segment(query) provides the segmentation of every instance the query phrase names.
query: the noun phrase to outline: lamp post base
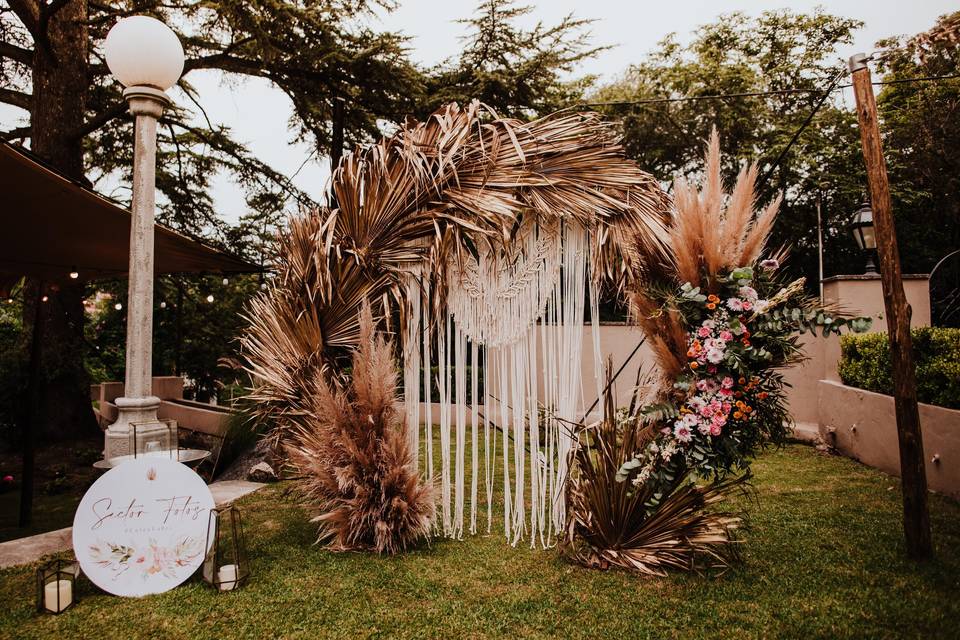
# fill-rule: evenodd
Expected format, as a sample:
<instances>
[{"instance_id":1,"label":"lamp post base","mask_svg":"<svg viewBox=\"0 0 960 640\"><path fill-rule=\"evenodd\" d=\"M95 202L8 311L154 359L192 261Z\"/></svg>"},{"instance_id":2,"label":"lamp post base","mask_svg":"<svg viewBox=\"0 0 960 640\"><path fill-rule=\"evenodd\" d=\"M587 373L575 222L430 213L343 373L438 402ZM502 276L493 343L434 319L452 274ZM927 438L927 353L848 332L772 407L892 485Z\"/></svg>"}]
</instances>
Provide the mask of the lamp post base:
<instances>
[{"instance_id":1,"label":"lamp post base","mask_svg":"<svg viewBox=\"0 0 960 640\"><path fill-rule=\"evenodd\" d=\"M162 433L165 437L169 432L167 426L158 420L157 413L160 403L160 398L153 396L142 398L130 398L120 397L115 400L118 410L118 418L114 423L108 426L105 435L105 443L104 458L109 459L124 455L131 455L135 453L135 448L140 452L141 442L147 440L156 440ZM133 443L134 425L136 425L136 433L137 443Z\"/></svg>"}]
</instances>

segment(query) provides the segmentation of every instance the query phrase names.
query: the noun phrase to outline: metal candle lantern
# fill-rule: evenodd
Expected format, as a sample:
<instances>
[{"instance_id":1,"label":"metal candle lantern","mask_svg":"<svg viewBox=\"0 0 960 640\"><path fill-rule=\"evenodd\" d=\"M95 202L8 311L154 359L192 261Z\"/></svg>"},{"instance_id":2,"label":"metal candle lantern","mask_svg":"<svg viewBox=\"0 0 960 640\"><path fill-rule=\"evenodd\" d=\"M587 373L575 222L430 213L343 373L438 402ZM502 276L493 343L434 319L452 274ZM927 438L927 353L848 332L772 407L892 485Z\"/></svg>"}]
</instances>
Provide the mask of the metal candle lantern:
<instances>
[{"instance_id":1,"label":"metal candle lantern","mask_svg":"<svg viewBox=\"0 0 960 640\"><path fill-rule=\"evenodd\" d=\"M209 510L207 537L207 553L204 564L203 577L206 582L220 591L228 591L242 587L249 577L250 572L240 510L233 505L222 508Z\"/></svg>"},{"instance_id":2,"label":"metal candle lantern","mask_svg":"<svg viewBox=\"0 0 960 640\"><path fill-rule=\"evenodd\" d=\"M873 274L877 273L875 265L872 256L877 247L873 221L873 213L869 203L864 203L854 215L851 227L855 239L860 249L867 255L866 270L866 274Z\"/></svg>"},{"instance_id":3,"label":"metal candle lantern","mask_svg":"<svg viewBox=\"0 0 960 640\"><path fill-rule=\"evenodd\" d=\"M43 565L36 571L36 601L37 611L42 613L59 614L73 606L78 600L76 589L76 579L79 574L79 566L76 562L60 560L58 559Z\"/></svg>"}]
</instances>

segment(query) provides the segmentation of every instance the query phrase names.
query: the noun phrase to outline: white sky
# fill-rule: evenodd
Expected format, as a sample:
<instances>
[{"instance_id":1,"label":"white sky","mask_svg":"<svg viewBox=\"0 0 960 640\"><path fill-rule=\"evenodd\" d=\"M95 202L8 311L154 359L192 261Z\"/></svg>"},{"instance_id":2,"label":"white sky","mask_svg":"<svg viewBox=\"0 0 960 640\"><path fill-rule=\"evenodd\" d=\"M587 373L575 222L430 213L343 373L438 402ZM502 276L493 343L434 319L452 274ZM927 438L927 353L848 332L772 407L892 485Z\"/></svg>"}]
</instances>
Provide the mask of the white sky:
<instances>
[{"instance_id":1,"label":"white sky","mask_svg":"<svg viewBox=\"0 0 960 640\"><path fill-rule=\"evenodd\" d=\"M870 0L837 0L774 2L751 0L672 0L666 3L647 0L551 0L528 0L524 3L537 5L528 22L557 23L566 13L595 20L591 30L594 44L615 46L583 64L580 71L611 79L654 47L666 34L676 31L683 42L697 26L713 21L718 15L738 10L753 15L767 9L786 8L807 12L819 5L832 14L864 20L865 26L856 32L851 50L838 52L843 58L860 51L870 51L877 40L892 35L917 33L930 27L938 16L956 9L956 4L947 0ZM216 71L191 72L189 78L199 92L202 103L213 121L231 127L237 140L246 143L253 154L288 176L297 171L313 150L310 144L295 144L288 126L292 110L288 99L262 79L226 80ZM431 66L457 53L465 27L454 22L471 14L477 0L400 0L400 8L377 19L380 27L410 35L411 56L416 62ZM223 177L214 184L214 196L218 213L233 222L246 210L242 188ZM329 175L328 159L308 161L293 182L317 200ZM23 112L0 104L0 130L23 124ZM190 104L180 95L178 103Z\"/></svg>"}]
</instances>

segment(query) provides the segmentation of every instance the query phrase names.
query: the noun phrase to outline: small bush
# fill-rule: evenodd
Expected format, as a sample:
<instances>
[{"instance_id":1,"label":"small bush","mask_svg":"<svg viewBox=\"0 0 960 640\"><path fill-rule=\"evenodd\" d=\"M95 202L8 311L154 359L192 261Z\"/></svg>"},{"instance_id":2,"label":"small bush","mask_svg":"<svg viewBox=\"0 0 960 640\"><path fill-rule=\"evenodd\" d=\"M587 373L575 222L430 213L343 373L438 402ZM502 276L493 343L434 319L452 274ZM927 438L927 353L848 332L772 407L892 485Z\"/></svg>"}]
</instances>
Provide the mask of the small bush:
<instances>
[{"instance_id":1,"label":"small bush","mask_svg":"<svg viewBox=\"0 0 960 640\"><path fill-rule=\"evenodd\" d=\"M960 410L960 329L921 327L912 330L918 399L921 402ZM844 384L888 395L893 393L892 372L887 333L858 334L841 337L842 358L838 366L838 372Z\"/></svg>"}]
</instances>

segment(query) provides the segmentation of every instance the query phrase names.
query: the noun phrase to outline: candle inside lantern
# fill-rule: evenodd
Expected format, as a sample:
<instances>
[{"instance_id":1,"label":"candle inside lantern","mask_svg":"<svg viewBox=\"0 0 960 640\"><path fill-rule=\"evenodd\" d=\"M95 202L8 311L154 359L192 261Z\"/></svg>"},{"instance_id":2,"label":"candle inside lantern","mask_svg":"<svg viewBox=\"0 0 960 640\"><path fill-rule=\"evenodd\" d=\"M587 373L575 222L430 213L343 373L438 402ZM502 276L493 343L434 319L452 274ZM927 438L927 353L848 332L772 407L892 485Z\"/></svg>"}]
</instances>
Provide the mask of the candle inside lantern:
<instances>
[{"instance_id":1,"label":"candle inside lantern","mask_svg":"<svg viewBox=\"0 0 960 640\"><path fill-rule=\"evenodd\" d=\"M217 580L220 590L231 590L235 588L237 579L237 565L233 564L229 564L221 566L217 574Z\"/></svg>"},{"instance_id":2,"label":"candle inside lantern","mask_svg":"<svg viewBox=\"0 0 960 640\"><path fill-rule=\"evenodd\" d=\"M72 602L72 582L68 580L55 580L46 584L44 588L44 605L47 610L54 613L59 613L67 608Z\"/></svg>"}]
</instances>

